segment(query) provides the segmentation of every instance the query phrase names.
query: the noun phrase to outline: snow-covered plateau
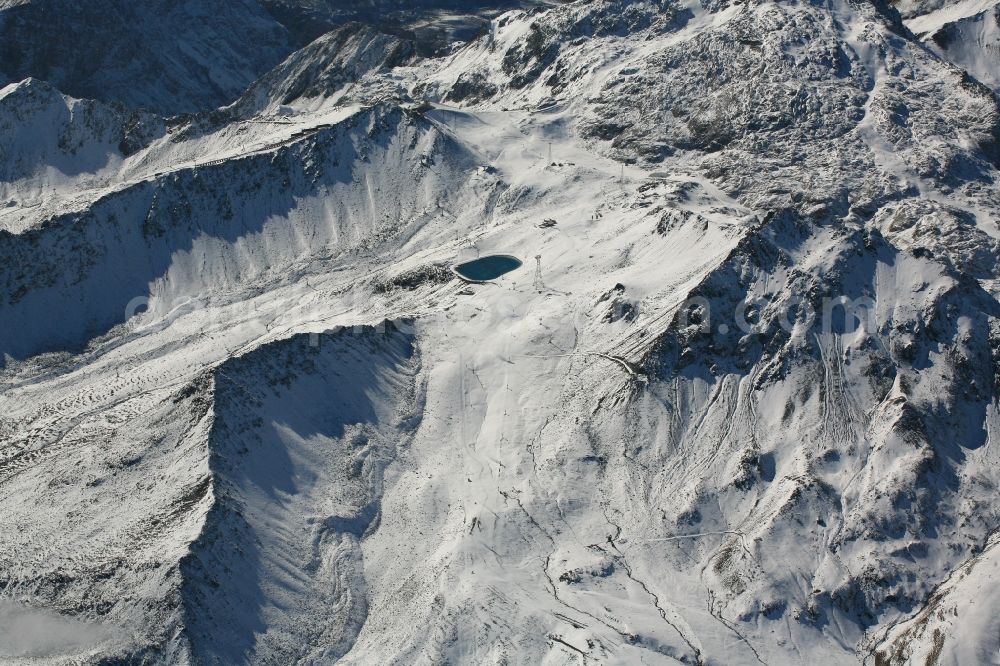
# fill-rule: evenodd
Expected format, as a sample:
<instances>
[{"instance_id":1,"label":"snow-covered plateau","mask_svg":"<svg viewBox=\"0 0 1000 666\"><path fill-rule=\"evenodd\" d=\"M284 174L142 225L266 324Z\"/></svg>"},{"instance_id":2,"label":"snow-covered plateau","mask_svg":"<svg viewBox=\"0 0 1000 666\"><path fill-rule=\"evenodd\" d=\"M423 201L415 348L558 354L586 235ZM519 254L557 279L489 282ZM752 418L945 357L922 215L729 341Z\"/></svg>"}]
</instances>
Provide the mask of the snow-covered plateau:
<instances>
[{"instance_id":1,"label":"snow-covered plateau","mask_svg":"<svg viewBox=\"0 0 1000 666\"><path fill-rule=\"evenodd\" d=\"M1000 109L995 64L998 5L880 0L582 0L480 15L485 27L469 40L430 52L411 31L363 23L337 24L213 110L206 103L283 51L276 43L214 40L215 28L168 35L93 80L111 82L97 99L77 99L43 78L49 68L0 87L0 664L1000 664ZM166 37L231 74L200 95L169 87L176 79L194 85L160 44ZM512 255L524 263L503 277L464 283L451 269L492 254ZM136 96L158 103L122 103L132 67L165 61L163 89L141 80ZM55 0L0 0L0 34ZM185 100L202 109L182 116L162 115ZM469 20L471 3L440 4ZM258 15L226 5L270 35ZM193 1L170 3L172 23Z\"/></svg>"}]
</instances>

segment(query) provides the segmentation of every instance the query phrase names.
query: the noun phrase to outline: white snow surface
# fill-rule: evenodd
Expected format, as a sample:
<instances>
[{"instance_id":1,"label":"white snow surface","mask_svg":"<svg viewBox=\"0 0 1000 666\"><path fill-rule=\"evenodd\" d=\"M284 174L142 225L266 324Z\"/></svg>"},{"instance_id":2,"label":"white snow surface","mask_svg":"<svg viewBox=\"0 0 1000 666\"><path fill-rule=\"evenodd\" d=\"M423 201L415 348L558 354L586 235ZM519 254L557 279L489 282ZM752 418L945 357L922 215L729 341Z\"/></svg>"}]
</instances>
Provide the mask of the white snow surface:
<instances>
[{"instance_id":1,"label":"white snow surface","mask_svg":"<svg viewBox=\"0 0 1000 666\"><path fill-rule=\"evenodd\" d=\"M983 551L966 562L934 592L926 606L912 618L892 628L885 641L888 647L884 652L888 663L1000 664L1000 598L998 580L1000 570L997 559L996 538L992 536Z\"/></svg>"},{"instance_id":2,"label":"white snow surface","mask_svg":"<svg viewBox=\"0 0 1000 666\"><path fill-rule=\"evenodd\" d=\"M0 91L0 246L0 617L51 624L54 642L0 656L40 663L649 664L995 664L998 458L997 139L997 100L900 32L875 6L597 1L502 15L488 34L444 58L375 68L368 38L302 51L263 79L244 101L212 114L168 122L73 99L33 80ZM525 265L489 284L463 285L447 268L488 253L517 255ZM859 326L843 324L831 298L867 306ZM346 87L329 75L344 63L364 62Z\"/></svg>"},{"instance_id":3,"label":"white snow surface","mask_svg":"<svg viewBox=\"0 0 1000 666\"><path fill-rule=\"evenodd\" d=\"M963 0L926 13L918 15L906 21L906 25L931 49L945 59L967 71L979 81L989 86L995 91L1000 91L1000 4L995 0Z\"/></svg>"}]
</instances>

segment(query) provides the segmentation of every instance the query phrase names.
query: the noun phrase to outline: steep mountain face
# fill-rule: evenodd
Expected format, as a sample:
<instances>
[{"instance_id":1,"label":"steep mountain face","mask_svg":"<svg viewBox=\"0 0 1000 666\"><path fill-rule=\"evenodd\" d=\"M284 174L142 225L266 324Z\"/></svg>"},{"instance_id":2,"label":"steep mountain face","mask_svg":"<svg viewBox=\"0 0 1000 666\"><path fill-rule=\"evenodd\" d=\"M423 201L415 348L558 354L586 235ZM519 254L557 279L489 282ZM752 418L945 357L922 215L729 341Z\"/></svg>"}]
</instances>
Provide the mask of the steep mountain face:
<instances>
[{"instance_id":1,"label":"steep mountain face","mask_svg":"<svg viewBox=\"0 0 1000 666\"><path fill-rule=\"evenodd\" d=\"M853 2L594 0L503 14L469 44L429 58L412 36L353 24L332 31L287 58L226 108L169 121L67 96L33 80L0 91L0 142L14 157L1 164L0 259L0 535L0 614L55 623L69 638L9 649L13 658L94 663L966 664L996 660L995 541L1000 526L997 394L1000 389L1000 304L998 297L1000 108L989 83L923 46L911 23L958 6L901 6ZM462 284L447 266L493 253L516 255L525 266L487 284Z\"/></svg>"},{"instance_id":2,"label":"steep mountain face","mask_svg":"<svg viewBox=\"0 0 1000 666\"><path fill-rule=\"evenodd\" d=\"M70 0L33 0L0 8L0 73L9 81L18 81L28 76L42 79L75 96L122 102L129 106L172 114L216 107L236 97L246 86L287 55L294 46L290 34L254 0L214 3L201 0L134 2L114 0L81 3Z\"/></svg>"},{"instance_id":3,"label":"steep mountain face","mask_svg":"<svg viewBox=\"0 0 1000 666\"><path fill-rule=\"evenodd\" d=\"M373 73L385 72L410 63L416 57L416 43L408 39L386 34L360 23L350 23L326 34L291 56L255 83L229 108L239 116L250 117L265 112L275 113L282 106L309 99L318 100L325 104L338 95L346 93L354 83Z\"/></svg>"},{"instance_id":4,"label":"steep mountain face","mask_svg":"<svg viewBox=\"0 0 1000 666\"><path fill-rule=\"evenodd\" d=\"M138 303L166 314L175 302L242 287L257 280L279 280L299 263L312 261L317 253L337 256L397 234L410 223L423 224L437 216L435 206L462 184L454 176L469 167L460 147L443 147L444 138L432 126L396 108L376 107L356 113L333 126L323 126L271 149L130 182L98 198L83 211L66 213L21 234L6 234L3 248L4 324L0 331L0 353L18 360L52 350L77 350L134 314ZM437 171L413 163L413 154L430 154L447 151L452 158ZM382 199L382 193L394 192L391 200ZM363 163L363 175L355 171Z\"/></svg>"},{"instance_id":5,"label":"steep mountain face","mask_svg":"<svg viewBox=\"0 0 1000 666\"><path fill-rule=\"evenodd\" d=\"M390 324L342 332L312 347L306 334L293 337L227 362L214 371L214 422L208 439L215 503L181 568L185 625L191 629L191 658L201 663L238 663L249 654L253 661L276 663L297 660L333 662L347 652L366 619L367 609L362 538L377 528L386 469L420 423L420 400L415 382L420 368L413 335Z\"/></svg>"},{"instance_id":6,"label":"steep mountain face","mask_svg":"<svg viewBox=\"0 0 1000 666\"><path fill-rule=\"evenodd\" d=\"M350 22L361 21L414 39L426 53L436 51L459 39L469 39L487 23L482 16L517 4L506 0L423 0L400 10L396 3L334 3L311 0L238 0L222 3L199 0L136 2L109 0L82 3L71 0L21 0L0 3L0 86L29 77L41 78L72 96L121 103L167 115L205 111L227 104L239 96L250 84L296 50L329 31Z\"/></svg>"},{"instance_id":7,"label":"steep mountain face","mask_svg":"<svg viewBox=\"0 0 1000 666\"><path fill-rule=\"evenodd\" d=\"M1000 4L992 0L974 0L935 7L930 11L920 6L905 8L906 24L934 52L971 74L979 81L991 87L995 92L1000 91L1000 12Z\"/></svg>"},{"instance_id":8,"label":"steep mountain face","mask_svg":"<svg viewBox=\"0 0 1000 666\"><path fill-rule=\"evenodd\" d=\"M876 655L876 663L891 665L911 663L988 663L995 661L1000 647L997 617L997 585L996 538L992 535L983 550L954 572L932 595L925 606L909 620L891 629L883 641L883 647Z\"/></svg>"},{"instance_id":9,"label":"steep mountain face","mask_svg":"<svg viewBox=\"0 0 1000 666\"><path fill-rule=\"evenodd\" d=\"M426 54L430 54L456 41L468 41L488 27L490 18L504 11L526 6L545 6L546 0L415 0L404 3L390 0L263 0L263 5L269 13L286 26L303 45L344 23L361 22L385 32L407 36L419 44Z\"/></svg>"},{"instance_id":10,"label":"steep mountain face","mask_svg":"<svg viewBox=\"0 0 1000 666\"><path fill-rule=\"evenodd\" d=\"M0 89L0 149L5 159L0 168L0 192L6 190L12 195L27 185L35 188L54 187L58 183L100 172L112 164L137 152L165 133L164 121L152 114L131 111L120 106L106 105L89 100L78 100L63 95L49 84L35 79L27 79Z\"/></svg>"}]
</instances>

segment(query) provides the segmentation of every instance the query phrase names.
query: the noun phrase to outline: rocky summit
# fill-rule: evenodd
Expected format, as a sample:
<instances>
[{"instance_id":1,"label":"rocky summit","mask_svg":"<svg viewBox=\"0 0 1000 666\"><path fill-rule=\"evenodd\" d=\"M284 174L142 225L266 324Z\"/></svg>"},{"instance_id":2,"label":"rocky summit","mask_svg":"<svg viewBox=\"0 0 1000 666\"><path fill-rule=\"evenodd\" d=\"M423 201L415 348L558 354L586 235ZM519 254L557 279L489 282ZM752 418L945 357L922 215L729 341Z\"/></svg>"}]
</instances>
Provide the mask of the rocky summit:
<instances>
[{"instance_id":1,"label":"rocky summit","mask_svg":"<svg viewBox=\"0 0 1000 666\"><path fill-rule=\"evenodd\" d=\"M995 0L579 0L564 2L241 0L228 3L0 0L0 662L14 664L474 664L959 665L1000 663L1000 400L1000 4ZM455 268L468 265L504 267L481 278Z\"/></svg>"}]
</instances>

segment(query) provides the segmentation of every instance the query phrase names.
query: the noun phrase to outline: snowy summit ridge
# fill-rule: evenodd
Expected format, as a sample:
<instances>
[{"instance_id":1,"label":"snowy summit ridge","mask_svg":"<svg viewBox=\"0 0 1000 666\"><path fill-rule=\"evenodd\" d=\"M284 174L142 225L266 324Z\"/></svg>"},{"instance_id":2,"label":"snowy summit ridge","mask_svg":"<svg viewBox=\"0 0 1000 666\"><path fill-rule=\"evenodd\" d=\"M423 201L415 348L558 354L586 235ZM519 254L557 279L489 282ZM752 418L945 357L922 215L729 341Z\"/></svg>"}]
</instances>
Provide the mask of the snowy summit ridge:
<instances>
[{"instance_id":1,"label":"snowy summit ridge","mask_svg":"<svg viewBox=\"0 0 1000 666\"><path fill-rule=\"evenodd\" d=\"M0 49L0 178L0 659L14 663L673 664L992 664L1000 653L996 572L1000 348L1000 107L990 65L989 6L978 4L692 0L590 0L513 9L432 2L375 23L362 8L340 14L324 2L248 3L97 72L63 70L58 49L44 59L27 26L59 2L0 3L0 33L13 35L25 57ZM449 268L490 254L514 255L524 266L486 283L465 284ZM250 22L272 41L204 44L220 26L235 31ZM146 17L164 30L199 9L193 0ZM97 39L119 28L65 13L59 19ZM978 29L979 47L941 38ZM147 66L165 74L158 86L136 73Z\"/></svg>"}]
</instances>

